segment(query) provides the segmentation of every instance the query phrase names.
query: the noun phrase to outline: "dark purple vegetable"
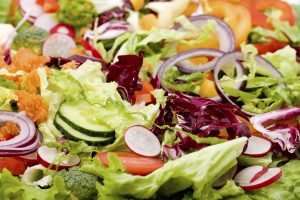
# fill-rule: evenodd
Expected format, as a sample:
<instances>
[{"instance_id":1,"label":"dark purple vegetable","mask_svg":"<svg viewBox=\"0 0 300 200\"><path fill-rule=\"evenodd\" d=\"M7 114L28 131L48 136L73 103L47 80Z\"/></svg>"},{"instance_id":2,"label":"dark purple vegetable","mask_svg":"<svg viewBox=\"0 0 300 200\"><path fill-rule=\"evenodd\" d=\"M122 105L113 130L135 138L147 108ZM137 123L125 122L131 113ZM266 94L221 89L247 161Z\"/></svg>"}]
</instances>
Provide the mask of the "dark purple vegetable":
<instances>
[{"instance_id":1,"label":"dark purple vegetable","mask_svg":"<svg viewBox=\"0 0 300 200\"><path fill-rule=\"evenodd\" d=\"M72 61L74 61L79 64L77 65L79 66L88 60L90 60L94 62L100 62L102 65L102 69L106 70L105 69L106 67L106 63L101 59L85 55L81 55L77 54L75 55L73 55L67 58L55 57L50 57L50 61L47 63L46 64L48 67L53 66L60 67L60 66Z\"/></svg>"},{"instance_id":2,"label":"dark purple vegetable","mask_svg":"<svg viewBox=\"0 0 300 200\"><path fill-rule=\"evenodd\" d=\"M271 125L265 128L265 124L270 123L276 123L276 121L293 119L298 117L299 115L300 117L300 108L287 108L285 109L284 109L273 111L255 116L251 118L251 122L256 130L261 133L273 142L278 144L281 148L283 151L287 151L290 153L294 153L299 146L300 142L300 131L299 124L297 127L293 127L277 126Z\"/></svg>"},{"instance_id":3,"label":"dark purple vegetable","mask_svg":"<svg viewBox=\"0 0 300 200\"><path fill-rule=\"evenodd\" d=\"M225 93L219 81L219 74L223 67L227 64L234 64L238 72L242 66L243 67L244 66L240 63L243 61L243 53L241 52L232 52L230 53L224 54L217 62L215 67L214 70L214 78L217 90L221 98L233 105L236 105L234 101L231 98L231 97L226 94ZM255 59L258 65L266 70L275 77L282 77L282 74L270 63L266 60L260 56L256 56ZM245 113L249 115L255 115L255 113L251 113L246 111L242 111ZM240 88L242 88L242 86L246 83L240 83ZM282 83L281 86L285 86Z\"/></svg>"},{"instance_id":4,"label":"dark purple vegetable","mask_svg":"<svg viewBox=\"0 0 300 200\"><path fill-rule=\"evenodd\" d=\"M134 92L142 89L141 84L137 81L139 80L138 75L142 66L143 62L143 58L142 56L132 55L126 55L122 56L118 56L118 62L114 63L108 67L107 81L111 82L114 81L118 83L118 85L124 87L127 91L130 97L135 94L134 93Z\"/></svg>"},{"instance_id":5,"label":"dark purple vegetable","mask_svg":"<svg viewBox=\"0 0 300 200\"><path fill-rule=\"evenodd\" d=\"M222 103L211 100L198 97L194 97L190 98L183 96L174 95L172 100L171 107L172 112L175 113L179 123L178 123L181 128L185 131L190 132L201 137L215 137L220 134L220 130L225 128L229 134L228 139L232 139L243 136L250 137L250 132L249 127L239 121L237 115L246 118L237 106Z\"/></svg>"}]
</instances>

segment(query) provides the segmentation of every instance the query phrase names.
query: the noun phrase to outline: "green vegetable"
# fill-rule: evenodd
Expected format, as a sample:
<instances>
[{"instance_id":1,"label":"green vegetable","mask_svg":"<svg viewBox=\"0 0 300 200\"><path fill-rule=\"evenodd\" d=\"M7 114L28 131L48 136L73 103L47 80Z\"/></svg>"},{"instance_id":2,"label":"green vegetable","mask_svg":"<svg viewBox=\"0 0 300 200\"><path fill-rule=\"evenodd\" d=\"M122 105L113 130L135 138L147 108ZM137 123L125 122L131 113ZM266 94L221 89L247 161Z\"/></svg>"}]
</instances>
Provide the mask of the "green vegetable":
<instances>
[{"instance_id":1,"label":"green vegetable","mask_svg":"<svg viewBox=\"0 0 300 200\"><path fill-rule=\"evenodd\" d=\"M63 137L59 130L54 126L54 120L56 113L58 110L60 105L64 100L64 96L58 91L49 89L49 85L47 73L45 69L43 68L38 68L37 72L39 76L40 80L40 94L43 98L48 104L48 114L47 121L43 123L39 124L39 129L40 131L43 135L43 139L45 143L52 141L50 142L52 142L56 141L56 137L57 138Z\"/></svg>"},{"instance_id":2,"label":"green vegetable","mask_svg":"<svg viewBox=\"0 0 300 200\"><path fill-rule=\"evenodd\" d=\"M178 67L173 66L168 69L165 74L165 79L162 80L162 83L167 87L176 91L187 92L191 92L195 94L199 94L200 85L203 79L203 73L201 72L196 72L188 74L181 72L176 68Z\"/></svg>"},{"instance_id":3,"label":"green vegetable","mask_svg":"<svg viewBox=\"0 0 300 200\"><path fill-rule=\"evenodd\" d=\"M233 185L239 192L234 192L227 190L219 193L212 189L212 185L214 181L225 173L237 163L236 158L240 155L247 140L246 138L240 138L234 140L202 149L202 150L185 155L176 160L167 162L163 167L146 176L135 176L125 173L123 166L115 154L109 154L109 168L104 167L102 163L96 158L92 164L82 166L81 170L98 175L99 177L103 178L103 183L97 184L99 199L112 200L126 199L125 196L141 199L153 198L155 199L159 196L166 197L189 188L193 188L193 198L206 200L220 199L224 196L228 196L236 194L242 194L243 190Z\"/></svg>"},{"instance_id":4,"label":"green vegetable","mask_svg":"<svg viewBox=\"0 0 300 200\"><path fill-rule=\"evenodd\" d=\"M27 48L32 49L35 53L40 54L42 54L42 46L44 42L47 38L49 34L46 30L42 29L41 28L32 26L31 28L25 29L17 34L14 39L12 45L12 49L17 50L21 48Z\"/></svg>"},{"instance_id":5,"label":"green vegetable","mask_svg":"<svg viewBox=\"0 0 300 200\"><path fill-rule=\"evenodd\" d=\"M10 80L8 80L4 78L0 77L0 86L3 87L7 88L8 89L16 90L18 89L18 85L14 82Z\"/></svg>"},{"instance_id":6,"label":"green vegetable","mask_svg":"<svg viewBox=\"0 0 300 200\"><path fill-rule=\"evenodd\" d=\"M288 42L292 45L300 45L300 27L296 25L293 26L288 23L290 22L283 21L276 19L272 19L271 23L273 24L274 30L265 29L261 27L256 27L252 29L250 36L250 41L253 43L262 43L267 42L269 41L268 37L270 37L279 40L277 41Z\"/></svg>"},{"instance_id":7,"label":"green vegetable","mask_svg":"<svg viewBox=\"0 0 300 200\"><path fill-rule=\"evenodd\" d=\"M299 63L296 60L296 50L295 50L289 46L287 46L284 48L279 50L274 53L268 53L262 56L270 62L281 72L284 77L288 78L292 78L297 77L300 71Z\"/></svg>"},{"instance_id":8,"label":"green vegetable","mask_svg":"<svg viewBox=\"0 0 300 200\"><path fill-rule=\"evenodd\" d=\"M20 10L17 10L14 14L10 20L11 24L15 26L15 28L18 24L23 18L23 17L20 12ZM32 25L29 21L28 21L26 21L19 27L18 32L21 32L33 26Z\"/></svg>"},{"instance_id":9,"label":"green vegetable","mask_svg":"<svg viewBox=\"0 0 300 200\"><path fill-rule=\"evenodd\" d=\"M59 21L71 25L75 27L81 27L90 24L95 16L96 16L96 11L94 6L91 2L90 0L60 0L59 3L60 9L58 14L57 14Z\"/></svg>"},{"instance_id":10,"label":"green vegetable","mask_svg":"<svg viewBox=\"0 0 300 200\"><path fill-rule=\"evenodd\" d=\"M249 74L246 77L242 78L247 81L246 90L242 91L232 88L234 80L224 75L221 80L221 85L226 93L231 96L238 97L237 101L243 102L242 108L247 111L255 113L265 113L282 107L284 102L290 106L295 106L299 105L300 95L300 88L299 65L296 60L296 51L288 46L273 53L268 53L262 56L270 62L282 73L283 77L274 77L258 65L254 58L257 53L257 51L253 45L242 45L242 50L244 54L244 60L243 65L249 70ZM280 84L285 84L285 87L278 87Z\"/></svg>"},{"instance_id":11,"label":"green vegetable","mask_svg":"<svg viewBox=\"0 0 300 200\"><path fill-rule=\"evenodd\" d=\"M264 187L260 189L247 192L246 195L236 196L235 198L231 197L227 199L229 200L238 200L242 199L253 200L262 200L266 199L271 200L293 200L300 199L300 188L298 187L300 183L300 161L298 160L293 160L288 162L288 163L281 167L282 171L282 177L276 182L266 187Z\"/></svg>"},{"instance_id":12,"label":"green vegetable","mask_svg":"<svg viewBox=\"0 0 300 200\"><path fill-rule=\"evenodd\" d=\"M260 165L266 167L268 167L272 162L272 154L271 152L266 155L262 157L254 157L243 155L241 155L238 159L240 167L241 166L247 166Z\"/></svg>"},{"instance_id":13,"label":"green vegetable","mask_svg":"<svg viewBox=\"0 0 300 200\"><path fill-rule=\"evenodd\" d=\"M12 106L11 103L16 100L17 100L17 97L12 90L2 87L0 87L0 110L12 110Z\"/></svg>"},{"instance_id":14,"label":"green vegetable","mask_svg":"<svg viewBox=\"0 0 300 200\"><path fill-rule=\"evenodd\" d=\"M4 169L0 177L0 199L7 200L59 200L66 199L68 195L68 191L65 189L65 185L63 179L60 177L54 177L52 186L48 189L40 189L39 187L35 186L27 185L21 182L18 177L14 177L7 169Z\"/></svg>"},{"instance_id":15,"label":"green vegetable","mask_svg":"<svg viewBox=\"0 0 300 200\"><path fill-rule=\"evenodd\" d=\"M68 170L68 171L64 170L57 173L57 176L62 177L65 183L66 188L71 192L71 195L80 200L89 200L96 199L97 194L96 183L98 179L98 177L92 174L87 173L80 171L80 167L73 167Z\"/></svg>"},{"instance_id":16,"label":"green vegetable","mask_svg":"<svg viewBox=\"0 0 300 200\"><path fill-rule=\"evenodd\" d=\"M11 2L11 0L0 0L0 23L7 23L9 15L10 8Z\"/></svg>"}]
</instances>

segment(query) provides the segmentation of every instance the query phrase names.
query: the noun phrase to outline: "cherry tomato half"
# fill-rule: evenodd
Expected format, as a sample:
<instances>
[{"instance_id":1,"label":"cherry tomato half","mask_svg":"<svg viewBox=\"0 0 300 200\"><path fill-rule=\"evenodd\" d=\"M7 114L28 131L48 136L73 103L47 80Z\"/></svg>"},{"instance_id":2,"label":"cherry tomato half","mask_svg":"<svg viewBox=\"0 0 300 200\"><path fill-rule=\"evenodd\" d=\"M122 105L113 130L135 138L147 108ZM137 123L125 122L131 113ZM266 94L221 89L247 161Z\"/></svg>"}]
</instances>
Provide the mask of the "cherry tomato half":
<instances>
[{"instance_id":1,"label":"cherry tomato half","mask_svg":"<svg viewBox=\"0 0 300 200\"><path fill-rule=\"evenodd\" d=\"M126 152L112 152L115 153L123 164L127 172L134 175L145 175L149 174L157 169L161 168L164 164L164 162L159 159L153 158L143 157L132 153ZM102 163L106 166L108 166L108 161L107 156L108 152L103 152L105 153L99 153L95 156L100 159Z\"/></svg>"}]
</instances>

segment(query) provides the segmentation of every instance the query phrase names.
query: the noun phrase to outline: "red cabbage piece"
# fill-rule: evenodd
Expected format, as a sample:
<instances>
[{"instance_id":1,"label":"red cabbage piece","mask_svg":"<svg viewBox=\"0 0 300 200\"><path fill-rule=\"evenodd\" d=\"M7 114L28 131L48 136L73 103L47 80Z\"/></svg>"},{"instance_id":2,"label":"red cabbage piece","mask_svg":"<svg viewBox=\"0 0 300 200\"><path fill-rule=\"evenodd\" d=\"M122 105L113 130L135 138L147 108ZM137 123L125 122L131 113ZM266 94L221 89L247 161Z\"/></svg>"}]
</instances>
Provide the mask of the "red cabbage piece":
<instances>
[{"instance_id":1,"label":"red cabbage piece","mask_svg":"<svg viewBox=\"0 0 300 200\"><path fill-rule=\"evenodd\" d=\"M273 142L278 144L281 148L282 151L287 151L290 153L294 153L300 144L300 133L299 122L294 126L290 126L282 125L281 122L283 120L288 120L297 118L300 114L300 108L287 108L273 111L255 116L250 119L252 123L254 128L258 131L262 133L262 134ZM272 123L272 125L266 126L264 125Z\"/></svg>"},{"instance_id":2,"label":"red cabbage piece","mask_svg":"<svg viewBox=\"0 0 300 200\"><path fill-rule=\"evenodd\" d=\"M114 81L118 83L118 85L124 87L127 91L130 97L135 94L134 93L134 92L142 89L142 88L141 84L137 81L139 81L138 75L141 69L143 62L143 58L142 56L132 55L121 55L123 56L118 56L118 62L114 63L108 67L107 81L111 82Z\"/></svg>"},{"instance_id":3,"label":"red cabbage piece","mask_svg":"<svg viewBox=\"0 0 300 200\"><path fill-rule=\"evenodd\" d=\"M178 144L176 144L172 146L165 145L161 148L163 149L162 156L164 160L170 159L173 160L180 158L180 157L185 154L184 153L180 148Z\"/></svg>"},{"instance_id":4,"label":"red cabbage piece","mask_svg":"<svg viewBox=\"0 0 300 200\"><path fill-rule=\"evenodd\" d=\"M88 60L90 60L94 62L100 62L102 65L102 70L104 70L105 72L106 67L106 63L101 59L85 55L81 55L75 54L77 55L73 55L67 58L55 57L50 57L50 61L45 64L50 67L53 66L60 67L60 66L72 61L74 61L79 64L77 65L79 66Z\"/></svg>"},{"instance_id":5,"label":"red cabbage piece","mask_svg":"<svg viewBox=\"0 0 300 200\"><path fill-rule=\"evenodd\" d=\"M220 130L225 128L229 135L228 139L232 139L243 136L250 137L250 131L248 126L240 122L240 121L237 117L237 115L245 117L242 113L238 107L228 104L221 103L213 100L196 97L187 97L180 95L175 95L172 101L171 110L175 113L179 123L179 126L185 131L190 132L199 136L200 137L215 137L220 134Z\"/></svg>"}]
</instances>

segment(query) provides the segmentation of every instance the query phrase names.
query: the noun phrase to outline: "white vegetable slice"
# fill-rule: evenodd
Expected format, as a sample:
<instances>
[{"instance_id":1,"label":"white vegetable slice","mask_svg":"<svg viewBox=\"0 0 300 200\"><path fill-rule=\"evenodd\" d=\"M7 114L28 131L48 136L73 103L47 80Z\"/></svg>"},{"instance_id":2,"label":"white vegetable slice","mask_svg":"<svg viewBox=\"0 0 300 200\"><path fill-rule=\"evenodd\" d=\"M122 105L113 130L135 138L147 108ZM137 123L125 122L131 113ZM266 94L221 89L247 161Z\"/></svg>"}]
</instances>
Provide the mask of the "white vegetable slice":
<instances>
[{"instance_id":1,"label":"white vegetable slice","mask_svg":"<svg viewBox=\"0 0 300 200\"><path fill-rule=\"evenodd\" d=\"M73 49L76 48L76 45L73 39L70 37L64 34L57 33L50 36L49 37L45 42L43 48L43 55L45 56L58 57L67 58L70 54Z\"/></svg>"},{"instance_id":2,"label":"white vegetable slice","mask_svg":"<svg viewBox=\"0 0 300 200\"><path fill-rule=\"evenodd\" d=\"M20 0L20 4L21 12L23 15L26 15L28 12L30 16L29 18L29 21L34 22L34 20L42 14L44 13L43 8L36 3L36 0Z\"/></svg>"},{"instance_id":3,"label":"white vegetable slice","mask_svg":"<svg viewBox=\"0 0 300 200\"><path fill-rule=\"evenodd\" d=\"M60 154L56 148L50 148L46 146L40 146L38 150L38 160L40 164L47 168L49 167L52 169L59 169L57 170L67 169L71 167L79 165L80 161L80 158L77 156L71 156L65 157L61 152Z\"/></svg>"},{"instance_id":4,"label":"white vegetable slice","mask_svg":"<svg viewBox=\"0 0 300 200\"><path fill-rule=\"evenodd\" d=\"M238 172L234 178L235 182L239 184L240 185L245 185L249 184L256 179L257 179L258 176L263 174L267 172L267 168L266 168L262 166L257 165L255 166L248 167Z\"/></svg>"},{"instance_id":5,"label":"white vegetable slice","mask_svg":"<svg viewBox=\"0 0 300 200\"><path fill-rule=\"evenodd\" d=\"M37 18L34 23L34 25L47 31L49 31L55 26L59 23L58 20L56 20L53 16L53 15L45 13L46 14L43 14L38 17Z\"/></svg>"},{"instance_id":6,"label":"white vegetable slice","mask_svg":"<svg viewBox=\"0 0 300 200\"><path fill-rule=\"evenodd\" d=\"M261 188L269 185L277 181L281 177L282 173L280 168L271 168L267 169L262 167L263 169L261 170L260 166L254 166L243 169L234 177L235 182L245 190L253 190Z\"/></svg>"},{"instance_id":7,"label":"white vegetable slice","mask_svg":"<svg viewBox=\"0 0 300 200\"><path fill-rule=\"evenodd\" d=\"M270 150L272 146L272 143L269 141L265 139L259 137L253 136L251 136L248 140L248 144L246 149L243 154L254 157L261 157L266 155Z\"/></svg>"},{"instance_id":8,"label":"white vegetable slice","mask_svg":"<svg viewBox=\"0 0 300 200\"><path fill-rule=\"evenodd\" d=\"M142 126L133 126L129 128L128 128L125 133L125 142L127 146L132 152L142 156L151 157L153 157L159 155L160 153L161 146L159 141L157 137L150 131L146 128Z\"/></svg>"}]
</instances>

